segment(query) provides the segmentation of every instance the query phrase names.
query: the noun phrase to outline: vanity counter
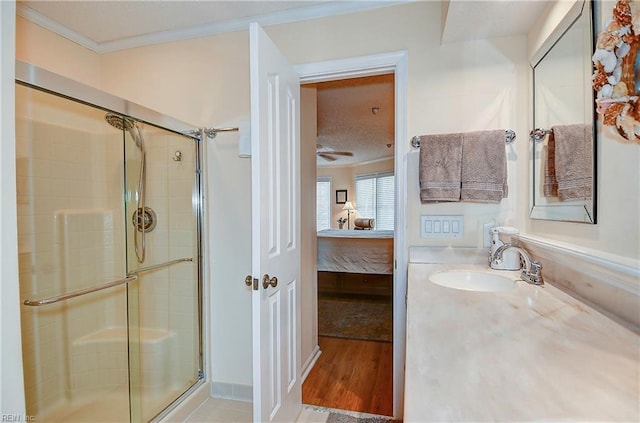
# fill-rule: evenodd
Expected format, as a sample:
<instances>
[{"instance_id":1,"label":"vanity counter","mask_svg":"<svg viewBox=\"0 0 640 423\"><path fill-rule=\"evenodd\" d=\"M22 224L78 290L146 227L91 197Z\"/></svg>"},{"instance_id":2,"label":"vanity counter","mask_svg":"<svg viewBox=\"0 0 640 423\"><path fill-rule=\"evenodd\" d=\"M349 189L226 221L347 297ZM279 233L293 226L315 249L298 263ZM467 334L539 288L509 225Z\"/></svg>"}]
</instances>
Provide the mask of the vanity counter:
<instances>
[{"instance_id":1,"label":"vanity counter","mask_svg":"<svg viewBox=\"0 0 640 423\"><path fill-rule=\"evenodd\" d=\"M535 286L519 281L513 290L505 292L484 292L466 291L439 286L427 280L431 273L447 270L486 270L486 266L409 263L407 314L407 337L404 422L481 421L613 421L640 422L640 339L638 335L549 284ZM498 271L500 275L518 279L519 272Z\"/></svg>"}]
</instances>

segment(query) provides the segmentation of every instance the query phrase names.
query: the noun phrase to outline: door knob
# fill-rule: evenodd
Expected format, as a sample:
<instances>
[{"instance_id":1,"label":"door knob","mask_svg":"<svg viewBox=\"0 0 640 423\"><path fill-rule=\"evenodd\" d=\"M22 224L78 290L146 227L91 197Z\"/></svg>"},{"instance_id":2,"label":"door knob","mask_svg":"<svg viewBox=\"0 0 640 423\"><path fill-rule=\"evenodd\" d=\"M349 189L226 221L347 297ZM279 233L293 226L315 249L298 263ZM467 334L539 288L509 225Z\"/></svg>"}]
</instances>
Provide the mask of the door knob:
<instances>
[{"instance_id":1,"label":"door knob","mask_svg":"<svg viewBox=\"0 0 640 423\"><path fill-rule=\"evenodd\" d=\"M262 277L262 282L264 289L267 289L269 286L276 287L278 282L277 277L274 277L276 276L270 278L268 274L264 274L263 279Z\"/></svg>"}]
</instances>

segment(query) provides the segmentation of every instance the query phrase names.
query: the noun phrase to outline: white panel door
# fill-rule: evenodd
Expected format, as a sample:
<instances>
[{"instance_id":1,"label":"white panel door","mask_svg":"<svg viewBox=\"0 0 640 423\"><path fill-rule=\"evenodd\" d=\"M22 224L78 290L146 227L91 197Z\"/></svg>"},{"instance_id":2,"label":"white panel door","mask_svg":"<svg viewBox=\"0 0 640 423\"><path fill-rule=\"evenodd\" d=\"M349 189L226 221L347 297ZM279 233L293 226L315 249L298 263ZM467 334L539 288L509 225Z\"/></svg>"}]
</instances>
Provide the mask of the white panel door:
<instances>
[{"instance_id":1,"label":"white panel door","mask_svg":"<svg viewBox=\"0 0 640 423\"><path fill-rule=\"evenodd\" d=\"M299 80L297 74L258 24L251 24L250 31L251 129L252 173L252 273L259 281L252 294L253 380L254 422L294 422L302 407L300 371L300 257L299 174ZM268 286L263 286L266 279Z\"/></svg>"}]
</instances>

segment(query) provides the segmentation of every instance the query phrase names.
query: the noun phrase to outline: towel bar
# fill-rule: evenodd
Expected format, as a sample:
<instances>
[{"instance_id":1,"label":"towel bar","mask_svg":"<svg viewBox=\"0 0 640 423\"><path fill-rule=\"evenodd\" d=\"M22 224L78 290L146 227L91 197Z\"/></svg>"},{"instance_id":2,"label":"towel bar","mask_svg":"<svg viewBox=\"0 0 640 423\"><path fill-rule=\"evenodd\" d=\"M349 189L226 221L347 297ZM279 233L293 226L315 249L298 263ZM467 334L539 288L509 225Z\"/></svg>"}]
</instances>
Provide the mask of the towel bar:
<instances>
[{"instance_id":1,"label":"towel bar","mask_svg":"<svg viewBox=\"0 0 640 423\"><path fill-rule=\"evenodd\" d=\"M553 130L551 129L535 128L537 129L531 130L529 135L531 140L535 142L539 142L544 140L545 136L553 133Z\"/></svg>"},{"instance_id":2,"label":"towel bar","mask_svg":"<svg viewBox=\"0 0 640 423\"><path fill-rule=\"evenodd\" d=\"M516 135L515 131L511 130L505 130L505 144L509 144L513 143L516 137ZM420 136L414 136L411 140L411 144L413 148L417 148L416 149L420 147Z\"/></svg>"}]
</instances>

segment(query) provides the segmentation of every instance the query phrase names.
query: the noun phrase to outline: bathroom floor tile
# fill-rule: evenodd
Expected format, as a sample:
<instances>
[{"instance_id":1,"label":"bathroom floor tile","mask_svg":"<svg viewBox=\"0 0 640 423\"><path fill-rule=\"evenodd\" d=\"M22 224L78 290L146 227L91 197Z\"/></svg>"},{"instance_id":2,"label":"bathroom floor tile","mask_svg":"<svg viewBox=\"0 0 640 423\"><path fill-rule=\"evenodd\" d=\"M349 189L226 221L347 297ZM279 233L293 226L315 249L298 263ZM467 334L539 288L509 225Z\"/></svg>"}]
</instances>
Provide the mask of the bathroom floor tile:
<instances>
[{"instance_id":1,"label":"bathroom floor tile","mask_svg":"<svg viewBox=\"0 0 640 423\"><path fill-rule=\"evenodd\" d=\"M248 423L252 422L252 404L247 402L238 401L215 398L209 398L206 402L201 405L198 409L185 420L185 423L203 423L207 422L216 423L221 422L228 423L232 422L237 423Z\"/></svg>"},{"instance_id":2,"label":"bathroom floor tile","mask_svg":"<svg viewBox=\"0 0 640 423\"><path fill-rule=\"evenodd\" d=\"M185 423L252 423L252 403L218 398L209 398L185 420ZM320 410L314 407L303 406L303 410L298 418L296 423L325 423L329 415L329 411Z\"/></svg>"},{"instance_id":3,"label":"bathroom floor tile","mask_svg":"<svg viewBox=\"0 0 640 423\"><path fill-rule=\"evenodd\" d=\"M296 423L325 423L329 415L329 411L323 411L306 406L303 405L303 409L298 418Z\"/></svg>"}]
</instances>

